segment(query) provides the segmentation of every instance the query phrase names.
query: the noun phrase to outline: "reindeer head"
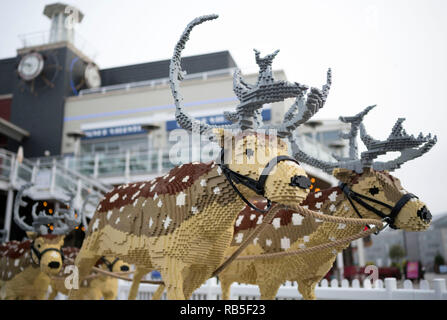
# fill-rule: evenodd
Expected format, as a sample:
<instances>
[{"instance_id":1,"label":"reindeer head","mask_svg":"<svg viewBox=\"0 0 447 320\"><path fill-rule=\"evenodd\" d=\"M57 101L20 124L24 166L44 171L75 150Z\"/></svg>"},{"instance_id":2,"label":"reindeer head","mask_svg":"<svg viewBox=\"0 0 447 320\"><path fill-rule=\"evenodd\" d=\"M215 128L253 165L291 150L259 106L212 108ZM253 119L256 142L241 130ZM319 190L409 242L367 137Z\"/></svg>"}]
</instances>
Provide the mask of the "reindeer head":
<instances>
[{"instance_id":1,"label":"reindeer head","mask_svg":"<svg viewBox=\"0 0 447 320\"><path fill-rule=\"evenodd\" d=\"M249 198L257 194L265 197L272 201L287 204L295 204L305 198L309 191L310 183L305 172L294 159L289 157L286 143L280 139L291 135L293 130L300 124L306 121L324 105L328 94L331 82L331 74L329 69L326 83L321 90L312 87L308 94L308 87L295 82L276 81L273 76L271 65L278 51L261 59L259 52L255 50L256 61L260 69L258 78L256 83L252 85L245 82L238 70L234 73L233 89L240 102L235 112L224 114L233 124L219 127L199 122L193 118L185 111L180 93L180 83L185 73L181 69L180 58L186 42L193 27L205 21L215 19L218 15L210 15L197 18L188 25L177 44L170 65L170 84L176 107L176 119L180 126L186 130L209 135L211 139L218 143L222 149L220 163L222 169L230 182L235 182L244 197ZM295 102L286 114L283 123L276 125L264 125L262 121L261 110L264 104L282 101L288 98L296 98ZM299 107L299 113L295 112Z\"/></svg>"},{"instance_id":2,"label":"reindeer head","mask_svg":"<svg viewBox=\"0 0 447 320\"><path fill-rule=\"evenodd\" d=\"M104 256L99 260L100 266L100 267L111 272L126 272L130 270L130 266L122 260L116 257Z\"/></svg>"},{"instance_id":3,"label":"reindeer head","mask_svg":"<svg viewBox=\"0 0 447 320\"><path fill-rule=\"evenodd\" d=\"M431 215L425 204L414 195L403 189L399 180L388 172L398 169L403 163L420 156L429 151L437 141L436 136L432 138L430 134L426 136L420 135L416 138L407 134L402 127L403 118L398 119L386 141L375 140L367 134L362 122L363 118L374 106L370 106L360 113L353 117L340 117L341 121L351 123L351 131L341 137L350 140L349 158L341 158L334 155L338 162L324 162L307 155L301 150L296 142L292 141L293 154L299 160L333 174L341 182L340 186L351 203L352 208L359 216L367 218L381 218L393 228L399 228L410 231L418 231L427 229L431 220ZM393 160L386 162L373 161L379 156L388 152L400 152L400 156ZM358 157L356 138L360 127L360 136L367 149Z\"/></svg>"},{"instance_id":4,"label":"reindeer head","mask_svg":"<svg viewBox=\"0 0 447 320\"><path fill-rule=\"evenodd\" d=\"M61 210L51 215L47 215L42 211L36 215L36 211L38 203L34 204L31 212L33 219L32 225L28 225L20 216L19 211L20 206L25 206L26 202L22 198L26 189L30 188L33 184L26 184L19 189L16 196L14 207L14 221L20 228L26 232L28 238L32 239L31 250L31 255L32 261L40 266L42 272L55 275L61 270L63 259L61 248L64 242L65 235L80 224L81 216L75 214L72 204L73 196L71 199L69 209L64 212Z\"/></svg>"}]
</instances>

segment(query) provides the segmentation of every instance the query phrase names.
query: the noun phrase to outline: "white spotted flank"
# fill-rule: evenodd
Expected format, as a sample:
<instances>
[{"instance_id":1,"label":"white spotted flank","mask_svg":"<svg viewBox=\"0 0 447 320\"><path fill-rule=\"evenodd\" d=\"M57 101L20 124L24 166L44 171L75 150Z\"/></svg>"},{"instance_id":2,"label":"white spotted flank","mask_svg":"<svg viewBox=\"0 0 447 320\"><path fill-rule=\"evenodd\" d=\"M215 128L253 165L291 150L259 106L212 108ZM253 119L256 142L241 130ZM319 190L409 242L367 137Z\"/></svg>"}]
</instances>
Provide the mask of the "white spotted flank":
<instances>
[{"instance_id":1,"label":"white spotted flank","mask_svg":"<svg viewBox=\"0 0 447 320\"><path fill-rule=\"evenodd\" d=\"M113 195L109 200L110 203L112 203L118 199L119 195L119 193L117 193Z\"/></svg>"},{"instance_id":2,"label":"white spotted flank","mask_svg":"<svg viewBox=\"0 0 447 320\"><path fill-rule=\"evenodd\" d=\"M292 224L295 225L301 225L302 223L302 219L303 221L304 217L297 213L293 213L292 216Z\"/></svg>"},{"instance_id":3,"label":"white spotted flank","mask_svg":"<svg viewBox=\"0 0 447 320\"><path fill-rule=\"evenodd\" d=\"M332 192L328 197L329 198L331 202L335 202L336 201L337 193L336 191Z\"/></svg>"},{"instance_id":4,"label":"white spotted flank","mask_svg":"<svg viewBox=\"0 0 447 320\"><path fill-rule=\"evenodd\" d=\"M282 237L284 238L281 238L281 243L280 245L282 249L287 250L289 247L290 249L290 239L286 237Z\"/></svg>"},{"instance_id":5,"label":"white spotted flank","mask_svg":"<svg viewBox=\"0 0 447 320\"><path fill-rule=\"evenodd\" d=\"M167 229L172 221L172 219L168 216L167 215L165 219L163 219L163 225L164 229Z\"/></svg>"},{"instance_id":6,"label":"white spotted flank","mask_svg":"<svg viewBox=\"0 0 447 320\"><path fill-rule=\"evenodd\" d=\"M176 205L179 206L184 206L185 204L186 194L184 192L181 192L177 195L176 200Z\"/></svg>"},{"instance_id":7,"label":"white spotted flank","mask_svg":"<svg viewBox=\"0 0 447 320\"><path fill-rule=\"evenodd\" d=\"M273 227L276 229L280 228L280 218L274 218L272 222Z\"/></svg>"},{"instance_id":8,"label":"white spotted flank","mask_svg":"<svg viewBox=\"0 0 447 320\"><path fill-rule=\"evenodd\" d=\"M235 238L236 243L241 243L243 238L243 233L239 233L235 236L234 240Z\"/></svg>"},{"instance_id":9,"label":"white spotted flank","mask_svg":"<svg viewBox=\"0 0 447 320\"><path fill-rule=\"evenodd\" d=\"M239 227L241 223L244 218L244 215L240 215L240 217L239 215L236 221L235 224L236 227Z\"/></svg>"}]
</instances>

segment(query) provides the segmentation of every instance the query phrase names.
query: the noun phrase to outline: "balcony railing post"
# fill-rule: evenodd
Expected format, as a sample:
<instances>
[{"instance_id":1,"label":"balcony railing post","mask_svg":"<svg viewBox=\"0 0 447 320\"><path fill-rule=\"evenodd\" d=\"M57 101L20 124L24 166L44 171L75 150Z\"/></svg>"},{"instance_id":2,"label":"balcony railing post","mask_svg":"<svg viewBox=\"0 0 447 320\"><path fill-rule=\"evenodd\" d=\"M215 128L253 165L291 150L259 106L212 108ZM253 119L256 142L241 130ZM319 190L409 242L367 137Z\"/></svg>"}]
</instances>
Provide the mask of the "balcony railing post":
<instances>
[{"instance_id":1,"label":"balcony railing post","mask_svg":"<svg viewBox=\"0 0 447 320\"><path fill-rule=\"evenodd\" d=\"M99 154L95 154L94 160L93 177L96 178L98 177L99 167Z\"/></svg>"},{"instance_id":2,"label":"balcony railing post","mask_svg":"<svg viewBox=\"0 0 447 320\"><path fill-rule=\"evenodd\" d=\"M33 165L31 180L31 183L35 183L38 170L38 169L40 165L40 159L37 159L37 160Z\"/></svg>"},{"instance_id":3,"label":"balcony railing post","mask_svg":"<svg viewBox=\"0 0 447 320\"><path fill-rule=\"evenodd\" d=\"M158 173L161 174L163 169L163 154L164 150L162 149L158 149Z\"/></svg>"},{"instance_id":4,"label":"balcony railing post","mask_svg":"<svg viewBox=\"0 0 447 320\"><path fill-rule=\"evenodd\" d=\"M125 180L127 184L130 180L130 150L128 150L126 151L125 160Z\"/></svg>"},{"instance_id":5,"label":"balcony railing post","mask_svg":"<svg viewBox=\"0 0 447 320\"><path fill-rule=\"evenodd\" d=\"M56 159L53 159L52 161L51 178L50 189L50 193L53 194L55 190L56 179L56 175L57 167Z\"/></svg>"}]
</instances>

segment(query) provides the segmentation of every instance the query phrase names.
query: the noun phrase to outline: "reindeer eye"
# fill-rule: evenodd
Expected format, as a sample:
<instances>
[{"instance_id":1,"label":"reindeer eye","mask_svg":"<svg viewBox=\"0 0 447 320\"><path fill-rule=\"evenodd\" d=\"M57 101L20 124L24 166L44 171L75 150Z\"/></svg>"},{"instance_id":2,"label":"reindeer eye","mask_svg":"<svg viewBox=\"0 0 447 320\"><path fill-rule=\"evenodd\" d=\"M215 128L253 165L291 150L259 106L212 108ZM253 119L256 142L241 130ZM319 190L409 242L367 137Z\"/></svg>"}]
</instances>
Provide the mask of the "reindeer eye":
<instances>
[{"instance_id":1,"label":"reindeer eye","mask_svg":"<svg viewBox=\"0 0 447 320\"><path fill-rule=\"evenodd\" d=\"M375 186L374 187L369 189L369 193L374 196L375 195L379 193L379 189Z\"/></svg>"},{"instance_id":2,"label":"reindeer eye","mask_svg":"<svg viewBox=\"0 0 447 320\"><path fill-rule=\"evenodd\" d=\"M249 157L253 156L254 152L252 149L246 149L246 152L245 152L248 157Z\"/></svg>"},{"instance_id":3,"label":"reindeer eye","mask_svg":"<svg viewBox=\"0 0 447 320\"><path fill-rule=\"evenodd\" d=\"M40 248L42 246L39 244L37 244L37 248Z\"/></svg>"}]
</instances>

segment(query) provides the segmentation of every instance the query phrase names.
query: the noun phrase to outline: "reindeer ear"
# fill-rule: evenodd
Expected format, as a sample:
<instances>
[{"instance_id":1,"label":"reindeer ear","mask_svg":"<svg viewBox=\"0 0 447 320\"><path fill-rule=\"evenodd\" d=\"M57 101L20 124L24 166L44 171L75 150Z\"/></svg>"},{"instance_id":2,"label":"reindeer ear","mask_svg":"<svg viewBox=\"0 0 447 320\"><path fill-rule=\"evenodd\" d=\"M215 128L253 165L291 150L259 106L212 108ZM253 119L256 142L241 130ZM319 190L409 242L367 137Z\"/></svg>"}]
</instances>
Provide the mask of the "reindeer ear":
<instances>
[{"instance_id":1,"label":"reindeer ear","mask_svg":"<svg viewBox=\"0 0 447 320\"><path fill-rule=\"evenodd\" d=\"M332 173L333 176L339 180L344 183L349 183L354 176L356 175L354 171L348 169L342 168L335 168Z\"/></svg>"},{"instance_id":2,"label":"reindeer ear","mask_svg":"<svg viewBox=\"0 0 447 320\"><path fill-rule=\"evenodd\" d=\"M32 231L26 231L26 234L29 239L34 240L37 238L37 233Z\"/></svg>"}]
</instances>

